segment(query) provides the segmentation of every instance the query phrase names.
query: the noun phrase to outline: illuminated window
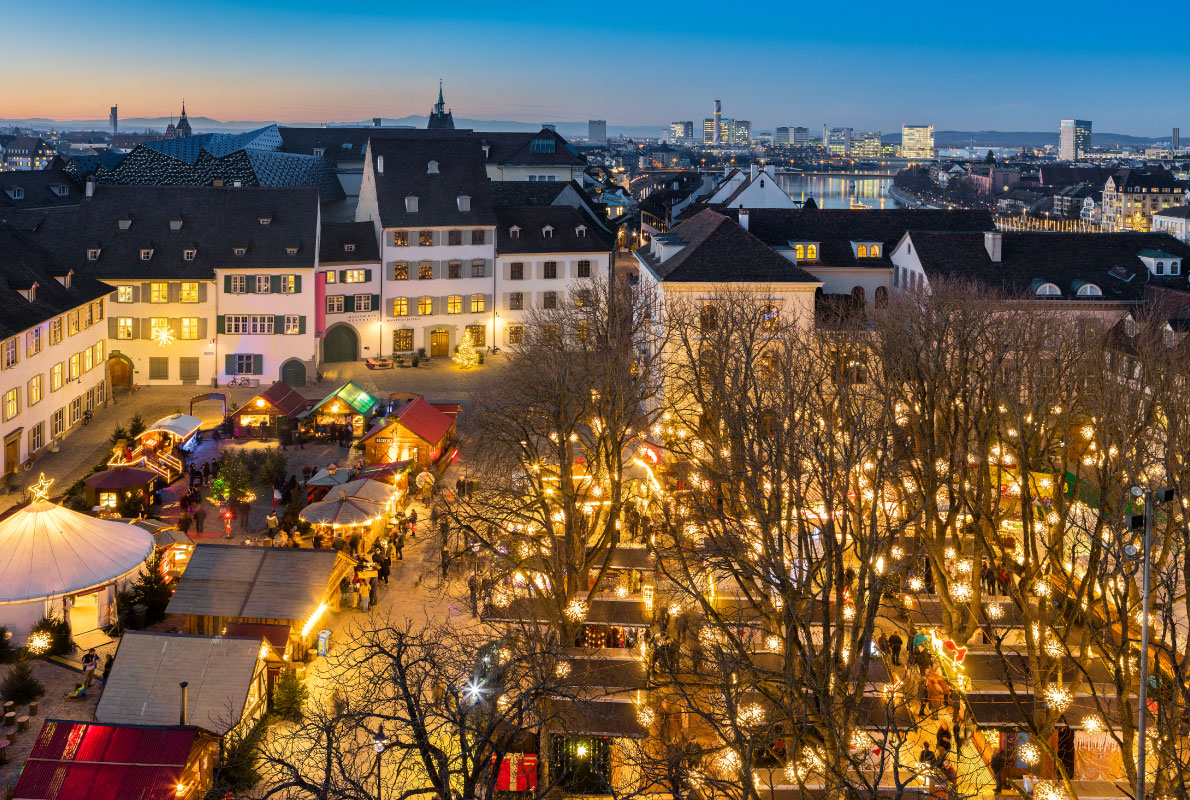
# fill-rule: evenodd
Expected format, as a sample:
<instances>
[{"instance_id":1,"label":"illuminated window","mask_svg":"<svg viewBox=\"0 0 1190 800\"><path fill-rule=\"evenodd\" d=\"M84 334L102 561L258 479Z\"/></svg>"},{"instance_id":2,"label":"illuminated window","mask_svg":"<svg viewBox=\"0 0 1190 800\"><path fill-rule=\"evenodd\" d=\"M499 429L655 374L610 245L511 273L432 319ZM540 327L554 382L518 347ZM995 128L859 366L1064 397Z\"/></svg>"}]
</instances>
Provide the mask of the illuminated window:
<instances>
[{"instance_id":1,"label":"illuminated window","mask_svg":"<svg viewBox=\"0 0 1190 800\"><path fill-rule=\"evenodd\" d=\"M198 318L180 318L180 325L179 338L185 340L193 340L198 338Z\"/></svg>"},{"instance_id":2,"label":"illuminated window","mask_svg":"<svg viewBox=\"0 0 1190 800\"><path fill-rule=\"evenodd\" d=\"M408 262L397 262L393 264L393 280L408 280L409 276L409 266Z\"/></svg>"},{"instance_id":3,"label":"illuminated window","mask_svg":"<svg viewBox=\"0 0 1190 800\"><path fill-rule=\"evenodd\" d=\"M522 344L524 340L524 327L518 325L508 327L508 338L509 344L516 345Z\"/></svg>"},{"instance_id":4,"label":"illuminated window","mask_svg":"<svg viewBox=\"0 0 1190 800\"><path fill-rule=\"evenodd\" d=\"M337 282L337 274L332 270L325 273L325 283L329 284L333 284Z\"/></svg>"},{"instance_id":5,"label":"illuminated window","mask_svg":"<svg viewBox=\"0 0 1190 800\"><path fill-rule=\"evenodd\" d=\"M414 350L414 333L412 329L408 328L394 329L393 336L393 350L396 352L407 352Z\"/></svg>"},{"instance_id":6,"label":"illuminated window","mask_svg":"<svg viewBox=\"0 0 1190 800\"><path fill-rule=\"evenodd\" d=\"M472 313L480 313L485 311L485 295L481 294L473 294L471 297L470 307Z\"/></svg>"},{"instance_id":7,"label":"illuminated window","mask_svg":"<svg viewBox=\"0 0 1190 800\"><path fill-rule=\"evenodd\" d=\"M301 333L301 319L300 315L286 315L284 318L284 335L296 335Z\"/></svg>"},{"instance_id":8,"label":"illuminated window","mask_svg":"<svg viewBox=\"0 0 1190 800\"><path fill-rule=\"evenodd\" d=\"M409 308L409 300L405 297L399 297L397 298L393 298L393 304L392 315L398 317L407 316Z\"/></svg>"},{"instance_id":9,"label":"illuminated window","mask_svg":"<svg viewBox=\"0 0 1190 800\"><path fill-rule=\"evenodd\" d=\"M408 246L408 231L395 231L393 237L393 246Z\"/></svg>"},{"instance_id":10,"label":"illuminated window","mask_svg":"<svg viewBox=\"0 0 1190 800\"><path fill-rule=\"evenodd\" d=\"M428 261L423 261L419 263L418 273L420 281L421 280L433 279L433 269L432 262Z\"/></svg>"},{"instance_id":11,"label":"illuminated window","mask_svg":"<svg viewBox=\"0 0 1190 800\"><path fill-rule=\"evenodd\" d=\"M470 335L472 345L476 347L482 347L486 346L486 326L482 325L468 325L465 329Z\"/></svg>"},{"instance_id":12,"label":"illuminated window","mask_svg":"<svg viewBox=\"0 0 1190 800\"><path fill-rule=\"evenodd\" d=\"M879 245L872 245L869 250L869 254L871 258L876 258L880 257L880 249Z\"/></svg>"},{"instance_id":13,"label":"illuminated window","mask_svg":"<svg viewBox=\"0 0 1190 800\"><path fill-rule=\"evenodd\" d=\"M77 379L80 375L81 360L80 355L76 353L69 358L68 363L67 379L68 381Z\"/></svg>"},{"instance_id":14,"label":"illuminated window","mask_svg":"<svg viewBox=\"0 0 1190 800\"><path fill-rule=\"evenodd\" d=\"M179 297L179 301L185 303L197 303L199 298L199 284L196 282L183 282L180 284Z\"/></svg>"},{"instance_id":15,"label":"illuminated window","mask_svg":"<svg viewBox=\"0 0 1190 800\"><path fill-rule=\"evenodd\" d=\"M808 260L817 260L817 244L811 244L807 246L807 254L806 256Z\"/></svg>"},{"instance_id":16,"label":"illuminated window","mask_svg":"<svg viewBox=\"0 0 1190 800\"><path fill-rule=\"evenodd\" d=\"M34 406L42 400L43 376L39 374L29 381L27 388L28 406Z\"/></svg>"},{"instance_id":17,"label":"illuminated window","mask_svg":"<svg viewBox=\"0 0 1190 800\"><path fill-rule=\"evenodd\" d=\"M418 304L418 314L424 316L431 315L433 312L433 298L428 296L419 297Z\"/></svg>"},{"instance_id":18,"label":"illuminated window","mask_svg":"<svg viewBox=\"0 0 1190 800\"><path fill-rule=\"evenodd\" d=\"M447 314L456 314L461 313L462 305L462 297L458 295L452 295L447 298Z\"/></svg>"},{"instance_id":19,"label":"illuminated window","mask_svg":"<svg viewBox=\"0 0 1190 800\"><path fill-rule=\"evenodd\" d=\"M798 244L794 246L795 257L797 260L801 260L805 258L805 246L801 244Z\"/></svg>"},{"instance_id":20,"label":"illuminated window","mask_svg":"<svg viewBox=\"0 0 1190 800\"><path fill-rule=\"evenodd\" d=\"M90 347L82 351L82 372L88 372L94 367L93 358L93 351Z\"/></svg>"},{"instance_id":21,"label":"illuminated window","mask_svg":"<svg viewBox=\"0 0 1190 800\"><path fill-rule=\"evenodd\" d=\"M267 275L257 275L255 278L255 293L271 293L271 276Z\"/></svg>"},{"instance_id":22,"label":"illuminated window","mask_svg":"<svg viewBox=\"0 0 1190 800\"><path fill-rule=\"evenodd\" d=\"M344 296L328 296L326 299L326 307L327 313L342 313L344 309Z\"/></svg>"},{"instance_id":23,"label":"illuminated window","mask_svg":"<svg viewBox=\"0 0 1190 800\"><path fill-rule=\"evenodd\" d=\"M121 317L117 319L117 339L133 339L133 318Z\"/></svg>"},{"instance_id":24,"label":"illuminated window","mask_svg":"<svg viewBox=\"0 0 1190 800\"><path fill-rule=\"evenodd\" d=\"M134 287L130 285L119 285L117 291L117 302L124 303L134 302Z\"/></svg>"},{"instance_id":25,"label":"illuminated window","mask_svg":"<svg viewBox=\"0 0 1190 800\"><path fill-rule=\"evenodd\" d=\"M779 309L774 305L769 305L763 316L762 325L765 330L774 330L778 327L779 321Z\"/></svg>"},{"instance_id":26,"label":"illuminated window","mask_svg":"<svg viewBox=\"0 0 1190 800\"><path fill-rule=\"evenodd\" d=\"M282 275L280 281L280 289L282 293L297 293L297 276L293 275Z\"/></svg>"},{"instance_id":27,"label":"illuminated window","mask_svg":"<svg viewBox=\"0 0 1190 800\"><path fill-rule=\"evenodd\" d=\"M365 282L365 278L366 274L365 270L359 269L345 270L344 283L360 283Z\"/></svg>"},{"instance_id":28,"label":"illuminated window","mask_svg":"<svg viewBox=\"0 0 1190 800\"><path fill-rule=\"evenodd\" d=\"M424 230L419 232L418 241L419 246L434 246L434 238L433 231Z\"/></svg>"},{"instance_id":29,"label":"illuminated window","mask_svg":"<svg viewBox=\"0 0 1190 800\"><path fill-rule=\"evenodd\" d=\"M58 391L63 385L63 364L60 362L53 365L50 372L50 391Z\"/></svg>"},{"instance_id":30,"label":"illuminated window","mask_svg":"<svg viewBox=\"0 0 1190 800\"><path fill-rule=\"evenodd\" d=\"M860 244L857 249L857 256L860 258L868 258L868 246Z\"/></svg>"},{"instance_id":31,"label":"illuminated window","mask_svg":"<svg viewBox=\"0 0 1190 800\"><path fill-rule=\"evenodd\" d=\"M19 410L18 393L18 389L12 389L4 394L4 420L8 421L17 416Z\"/></svg>"}]
</instances>

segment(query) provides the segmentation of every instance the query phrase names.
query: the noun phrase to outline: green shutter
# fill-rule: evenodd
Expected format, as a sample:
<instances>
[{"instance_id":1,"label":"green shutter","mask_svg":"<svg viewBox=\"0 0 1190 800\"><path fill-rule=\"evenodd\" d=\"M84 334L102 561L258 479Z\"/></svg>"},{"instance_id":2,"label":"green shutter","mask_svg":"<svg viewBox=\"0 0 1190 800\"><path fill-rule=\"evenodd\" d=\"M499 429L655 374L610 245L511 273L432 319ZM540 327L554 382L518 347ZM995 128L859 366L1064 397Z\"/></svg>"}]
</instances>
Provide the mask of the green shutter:
<instances>
[{"instance_id":1,"label":"green shutter","mask_svg":"<svg viewBox=\"0 0 1190 800\"><path fill-rule=\"evenodd\" d=\"M263 356L260 354L252 354L252 374L257 375L262 374L263 368Z\"/></svg>"},{"instance_id":2,"label":"green shutter","mask_svg":"<svg viewBox=\"0 0 1190 800\"><path fill-rule=\"evenodd\" d=\"M272 275L270 278L270 291L273 293L281 293L281 275Z\"/></svg>"},{"instance_id":3,"label":"green shutter","mask_svg":"<svg viewBox=\"0 0 1190 800\"><path fill-rule=\"evenodd\" d=\"M225 357L225 374L230 375L235 375L235 354L227 354Z\"/></svg>"},{"instance_id":4,"label":"green shutter","mask_svg":"<svg viewBox=\"0 0 1190 800\"><path fill-rule=\"evenodd\" d=\"M285 334L285 315L274 315L274 334Z\"/></svg>"},{"instance_id":5,"label":"green shutter","mask_svg":"<svg viewBox=\"0 0 1190 800\"><path fill-rule=\"evenodd\" d=\"M346 278L347 270L339 270L338 279L339 284L346 284Z\"/></svg>"},{"instance_id":6,"label":"green shutter","mask_svg":"<svg viewBox=\"0 0 1190 800\"><path fill-rule=\"evenodd\" d=\"M294 277L294 289L295 293L301 293L301 276L299 275Z\"/></svg>"},{"instance_id":7,"label":"green shutter","mask_svg":"<svg viewBox=\"0 0 1190 800\"><path fill-rule=\"evenodd\" d=\"M249 293L256 293L256 275L247 275L245 281L246 279L246 291Z\"/></svg>"},{"instance_id":8,"label":"green shutter","mask_svg":"<svg viewBox=\"0 0 1190 800\"><path fill-rule=\"evenodd\" d=\"M216 330L217 334L225 334L225 315L217 315L216 322Z\"/></svg>"},{"instance_id":9,"label":"green shutter","mask_svg":"<svg viewBox=\"0 0 1190 800\"><path fill-rule=\"evenodd\" d=\"M298 330L299 334L306 334L306 317L303 315L299 317L299 328Z\"/></svg>"},{"instance_id":10,"label":"green shutter","mask_svg":"<svg viewBox=\"0 0 1190 800\"><path fill-rule=\"evenodd\" d=\"M232 276L229 274L224 274L224 294L230 294L231 290Z\"/></svg>"},{"instance_id":11,"label":"green shutter","mask_svg":"<svg viewBox=\"0 0 1190 800\"><path fill-rule=\"evenodd\" d=\"M365 276L364 278L365 282L370 282L372 279L372 269L364 269Z\"/></svg>"},{"instance_id":12,"label":"green shutter","mask_svg":"<svg viewBox=\"0 0 1190 800\"><path fill-rule=\"evenodd\" d=\"M379 294L372 294L371 297L371 310L381 310L381 299Z\"/></svg>"}]
</instances>

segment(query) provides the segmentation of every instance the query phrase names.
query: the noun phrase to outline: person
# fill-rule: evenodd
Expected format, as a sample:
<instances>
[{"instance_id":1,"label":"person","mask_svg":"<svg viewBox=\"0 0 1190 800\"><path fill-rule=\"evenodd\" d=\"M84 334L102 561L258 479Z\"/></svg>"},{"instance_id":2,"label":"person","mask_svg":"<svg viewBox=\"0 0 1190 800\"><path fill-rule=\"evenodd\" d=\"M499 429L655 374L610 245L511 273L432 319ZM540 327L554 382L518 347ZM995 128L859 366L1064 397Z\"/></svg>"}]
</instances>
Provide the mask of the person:
<instances>
[{"instance_id":1,"label":"person","mask_svg":"<svg viewBox=\"0 0 1190 800\"><path fill-rule=\"evenodd\" d=\"M196 533L203 534L204 524L207 514L205 507L200 504L194 513L193 517L195 525Z\"/></svg>"},{"instance_id":2,"label":"person","mask_svg":"<svg viewBox=\"0 0 1190 800\"><path fill-rule=\"evenodd\" d=\"M394 550L397 560L403 560L403 549L405 545L405 536L403 532L397 536L394 546Z\"/></svg>"},{"instance_id":3,"label":"person","mask_svg":"<svg viewBox=\"0 0 1190 800\"><path fill-rule=\"evenodd\" d=\"M1000 794L1003 788L1003 773L1007 765L1007 758L1004 750L998 748L989 761L989 767L995 780L995 793Z\"/></svg>"},{"instance_id":4,"label":"person","mask_svg":"<svg viewBox=\"0 0 1190 800\"><path fill-rule=\"evenodd\" d=\"M369 611L371 593L370 592L370 582L360 580L358 588L362 611L366 613Z\"/></svg>"},{"instance_id":5,"label":"person","mask_svg":"<svg viewBox=\"0 0 1190 800\"><path fill-rule=\"evenodd\" d=\"M900 666L901 662L900 658L903 645L903 641L899 634L895 630L892 635L888 637L888 643L891 662L894 665Z\"/></svg>"},{"instance_id":6,"label":"person","mask_svg":"<svg viewBox=\"0 0 1190 800\"><path fill-rule=\"evenodd\" d=\"M273 543L275 547L284 547L288 546L288 537L284 529L278 528L273 537Z\"/></svg>"},{"instance_id":7,"label":"person","mask_svg":"<svg viewBox=\"0 0 1190 800\"><path fill-rule=\"evenodd\" d=\"M876 643L876 647L879 653L885 656L889 655L889 648L887 636L882 630L877 629Z\"/></svg>"},{"instance_id":8,"label":"person","mask_svg":"<svg viewBox=\"0 0 1190 800\"><path fill-rule=\"evenodd\" d=\"M386 553L381 553L378 560L379 562L378 576L385 586L389 586L389 578L391 571L391 559Z\"/></svg>"},{"instance_id":9,"label":"person","mask_svg":"<svg viewBox=\"0 0 1190 800\"><path fill-rule=\"evenodd\" d=\"M274 510L282 500L282 492L280 487L274 486L272 496L273 498L272 506Z\"/></svg>"},{"instance_id":10,"label":"person","mask_svg":"<svg viewBox=\"0 0 1190 800\"><path fill-rule=\"evenodd\" d=\"M269 537L275 537L278 531L280 523L274 507L266 518L266 526Z\"/></svg>"},{"instance_id":11,"label":"person","mask_svg":"<svg viewBox=\"0 0 1190 800\"><path fill-rule=\"evenodd\" d=\"M191 525L191 518L187 508L184 507L179 517L178 524L179 529L183 534L187 534Z\"/></svg>"},{"instance_id":12,"label":"person","mask_svg":"<svg viewBox=\"0 0 1190 800\"><path fill-rule=\"evenodd\" d=\"M352 590L351 583L346 576L341 579L339 587L341 596L341 603L345 604L349 602L349 594Z\"/></svg>"},{"instance_id":13,"label":"person","mask_svg":"<svg viewBox=\"0 0 1190 800\"><path fill-rule=\"evenodd\" d=\"M93 681L95 672L99 664L99 658L94 648L90 648L82 657L83 673L83 683L84 687L89 687Z\"/></svg>"},{"instance_id":14,"label":"person","mask_svg":"<svg viewBox=\"0 0 1190 800\"><path fill-rule=\"evenodd\" d=\"M86 698L86 686L81 683L75 685L75 687L73 691L65 695L63 699L70 700L81 700Z\"/></svg>"},{"instance_id":15,"label":"person","mask_svg":"<svg viewBox=\"0 0 1190 800\"><path fill-rule=\"evenodd\" d=\"M444 546L441 552L441 566L442 580L446 581L448 574L450 558L449 550Z\"/></svg>"},{"instance_id":16,"label":"person","mask_svg":"<svg viewBox=\"0 0 1190 800\"><path fill-rule=\"evenodd\" d=\"M949 724L940 720L936 735L937 748L942 758L946 758L949 754L952 746L952 733Z\"/></svg>"},{"instance_id":17,"label":"person","mask_svg":"<svg viewBox=\"0 0 1190 800\"><path fill-rule=\"evenodd\" d=\"M212 472L211 462L203 462L201 470L201 476L200 485L205 485L209 482Z\"/></svg>"}]
</instances>

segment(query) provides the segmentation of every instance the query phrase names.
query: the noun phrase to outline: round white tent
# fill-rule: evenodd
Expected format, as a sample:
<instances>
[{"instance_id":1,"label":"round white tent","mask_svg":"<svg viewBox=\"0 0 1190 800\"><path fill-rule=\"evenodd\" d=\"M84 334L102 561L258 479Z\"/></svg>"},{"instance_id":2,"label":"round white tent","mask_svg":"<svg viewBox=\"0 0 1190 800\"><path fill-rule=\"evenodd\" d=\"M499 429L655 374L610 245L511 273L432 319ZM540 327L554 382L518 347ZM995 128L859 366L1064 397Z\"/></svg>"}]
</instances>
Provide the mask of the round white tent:
<instances>
[{"instance_id":1,"label":"round white tent","mask_svg":"<svg viewBox=\"0 0 1190 800\"><path fill-rule=\"evenodd\" d=\"M115 593L119 585L135 578L154 547L153 535L135 525L92 517L49 502L34 502L0 523L0 623L10 631L16 644L23 644L33 625L44 616L69 614L76 635L86 631L77 629L90 623L90 628L100 628L110 623L114 614Z\"/></svg>"}]
</instances>

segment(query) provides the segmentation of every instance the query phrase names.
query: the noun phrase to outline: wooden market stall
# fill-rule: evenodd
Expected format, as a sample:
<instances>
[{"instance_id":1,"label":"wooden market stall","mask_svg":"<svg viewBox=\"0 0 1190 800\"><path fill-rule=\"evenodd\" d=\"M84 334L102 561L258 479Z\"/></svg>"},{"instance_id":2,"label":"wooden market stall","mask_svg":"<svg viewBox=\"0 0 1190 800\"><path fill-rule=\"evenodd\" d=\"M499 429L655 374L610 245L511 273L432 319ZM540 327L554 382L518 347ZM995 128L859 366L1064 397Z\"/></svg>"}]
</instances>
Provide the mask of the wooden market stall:
<instances>
[{"instance_id":1,"label":"wooden market stall","mask_svg":"<svg viewBox=\"0 0 1190 800\"><path fill-rule=\"evenodd\" d=\"M265 390L249 400L237 409L231 416L234 436L266 438L279 436L284 429L292 430L298 418L310 405L310 401L283 381L277 381Z\"/></svg>"},{"instance_id":2,"label":"wooden market stall","mask_svg":"<svg viewBox=\"0 0 1190 800\"><path fill-rule=\"evenodd\" d=\"M185 470L183 455L196 447L195 436L201 426L201 420L188 414L176 413L156 421L135 438L135 442L122 450L117 449L108 466L137 466L153 470L168 484L180 476Z\"/></svg>"},{"instance_id":3,"label":"wooden market stall","mask_svg":"<svg viewBox=\"0 0 1190 800\"><path fill-rule=\"evenodd\" d=\"M308 434L325 436L334 434L336 427L346 425L350 427L353 436L361 436L366 430L367 421L380 401L350 381L342 385L299 415L300 424Z\"/></svg>"},{"instance_id":4,"label":"wooden market stall","mask_svg":"<svg viewBox=\"0 0 1190 800\"><path fill-rule=\"evenodd\" d=\"M86 501L97 515L106 517L119 516L122 508L128 508L130 498L140 498L141 508L147 510L152 504L153 493L160 475L157 471L144 467L121 465L88 475L84 480Z\"/></svg>"},{"instance_id":5,"label":"wooden market stall","mask_svg":"<svg viewBox=\"0 0 1190 800\"><path fill-rule=\"evenodd\" d=\"M351 481L330 489L323 500L308 505L300 513L300 519L316 527L317 535L323 536L329 546L334 546L334 539L348 540L354 534L358 534L365 551L388 527L392 513L405 504L404 487L390 483L364 478Z\"/></svg>"},{"instance_id":6,"label":"wooden market stall","mask_svg":"<svg viewBox=\"0 0 1190 800\"><path fill-rule=\"evenodd\" d=\"M373 427L362 440L365 446L365 465L386 464L401 461L410 462L414 472L431 469L447 454L456 437L456 418L459 411L459 404L433 404L415 394L412 398L390 401L391 412Z\"/></svg>"}]
</instances>

